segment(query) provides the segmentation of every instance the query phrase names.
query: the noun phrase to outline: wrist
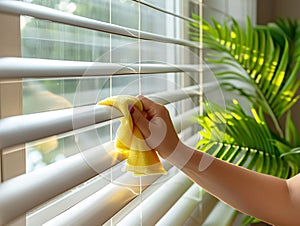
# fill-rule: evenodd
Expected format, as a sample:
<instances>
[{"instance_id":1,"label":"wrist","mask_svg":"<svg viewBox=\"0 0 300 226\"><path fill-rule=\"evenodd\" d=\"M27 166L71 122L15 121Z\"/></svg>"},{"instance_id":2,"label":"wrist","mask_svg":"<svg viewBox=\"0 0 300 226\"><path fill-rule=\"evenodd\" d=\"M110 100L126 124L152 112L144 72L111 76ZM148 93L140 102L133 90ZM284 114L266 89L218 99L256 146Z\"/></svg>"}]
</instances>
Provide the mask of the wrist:
<instances>
[{"instance_id":1,"label":"wrist","mask_svg":"<svg viewBox=\"0 0 300 226\"><path fill-rule=\"evenodd\" d=\"M171 163L178 168L181 169L189 162L194 154L195 150L192 148L184 144L183 142L179 141L174 150L168 155L164 157L163 158Z\"/></svg>"},{"instance_id":2,"label":"wrist","mask_svg":"<svg viewBox=\"0 0 300 226\"><path fill-rule=\"evenodd\" d=\"M172 139L172 142L164 141L163 144L162 144L158 147L157 148L158 154L164 159L168 158L168 156L170 156L180 145L181 147L181 141L178 139Z\"/></svg>"}]
</instances>

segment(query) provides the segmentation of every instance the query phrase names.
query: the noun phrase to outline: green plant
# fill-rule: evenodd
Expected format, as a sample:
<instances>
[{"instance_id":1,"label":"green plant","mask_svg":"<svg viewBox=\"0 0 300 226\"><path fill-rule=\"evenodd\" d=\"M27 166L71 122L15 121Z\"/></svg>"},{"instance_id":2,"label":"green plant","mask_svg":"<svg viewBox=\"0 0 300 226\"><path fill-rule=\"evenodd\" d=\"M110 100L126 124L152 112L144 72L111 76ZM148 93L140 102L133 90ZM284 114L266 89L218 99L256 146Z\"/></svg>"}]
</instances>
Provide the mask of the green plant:
<instances>
[{"instance_id":1,"label":"green plant","mask_svg":"<svg viewBox=\"0 0 300 226\"><path fill-rule=\"evenodd\" d=\"M223 66L221 70L214 73L223 88L230 91L237 92L248 99L252 114L246 114L236 100L227 105L225 109L213 103L208 102L204 103L206 112L205 116L199 116L198 121L203 129L199 132L203 137L196 147L219 158L256 171L284 178L288 178L300 173L300 138L291 116L292 108L297 101L299 97L296 93L299 88L300 82L297 77L300 66L300 24L296 21L280 19L265 26L252 26L249 17L244 31L235 19L228 22L224 21L222 25L212 17L212 24L200 19L197 15L193 15L193 19L202 23L190 23L190 39L199 41L200 29L201 29L203 45L207 51L205 60L210 63ZM245 224L258 220L248 217L244 220ZM247 85L241 88L241 82Z\"/></svg>"}]
</instances>

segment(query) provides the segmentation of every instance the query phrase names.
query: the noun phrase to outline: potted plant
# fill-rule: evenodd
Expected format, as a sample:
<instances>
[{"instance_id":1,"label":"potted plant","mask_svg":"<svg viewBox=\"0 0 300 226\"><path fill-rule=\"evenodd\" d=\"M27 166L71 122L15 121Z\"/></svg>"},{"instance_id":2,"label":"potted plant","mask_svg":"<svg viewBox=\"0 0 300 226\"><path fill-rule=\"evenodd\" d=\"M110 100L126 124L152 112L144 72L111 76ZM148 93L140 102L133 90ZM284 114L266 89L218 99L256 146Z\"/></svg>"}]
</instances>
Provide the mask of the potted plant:
<instances>
[{"instance_id":1,"label":"potted plant","mask_svg":"<svg viewBox=\"0 0 300 226\"><path fill-rule=\"evenodd\" d=\"M232 92L237 92L248 100L251 114L247 113L235 99L224 108L208 101L204 103L206 114L197 118L203 129L199 132L203 136L196 147L219 158L253 170L283 178L288 178L300 173L300 138L291 116L293 108L299 97L297 93L300 83L297 77L300 66L300 25L298 21L289 19L279 19L275 22L264 26L252 26L249 17L244 31L237 21L233 18L228 22L224 21L222 24L212 18L212 24L200 18L196 15L192 15L194 20L200 21L200 23L190 23L190 39L199 41L200 28L204 47L209 50L205 55L205 59L208 63L223 66L214 73L223 89ZM243 223L247 224L258 220L247 216Z\"/></svg>"}]
</instances>

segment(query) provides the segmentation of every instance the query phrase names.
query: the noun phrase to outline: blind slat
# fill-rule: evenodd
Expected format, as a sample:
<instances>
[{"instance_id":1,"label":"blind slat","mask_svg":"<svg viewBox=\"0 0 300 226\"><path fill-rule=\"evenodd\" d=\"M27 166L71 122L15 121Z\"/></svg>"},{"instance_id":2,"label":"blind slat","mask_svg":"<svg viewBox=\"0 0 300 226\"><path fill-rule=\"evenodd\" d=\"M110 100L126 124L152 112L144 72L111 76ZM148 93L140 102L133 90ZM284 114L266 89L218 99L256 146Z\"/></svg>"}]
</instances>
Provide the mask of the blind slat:
<instances>
[{"instance_id":1,"label":"blind slat","mask_svg":"<svg viewBox=\"0 0 300 226\"><path fill-rule=\"evenodd\" d=\"M119 75L136 74L174 73L177 72L200 72L200 66L198 65L194 65L150 64L123 64L111 63L91 62L69 61L41 59L9 57L7 58L0 58L0 78L41 78L58 77L99 76ZM201 70L203 70L202 66Z\"/></svg>"},{"instance_id":2,"label":"blind slat","mask_svg":"<svg viewBox=\"0 0 300 226\"><path fill-rule=\"evenodd\" d=\"M234 219L237 213L233 208L220 201L218 201L218 202L202 225L204 226L217 225L221 225L228 226L232 225Z\"/></svg>"},{"instance_id":3,"label":"blind slat","mask_svg":"<svg viewBox=\"0 0 300 226\"><path fill-rule=\"evenodd\" d=\"M202 189L197 184L193 184L183 195L170 209L155 225L158 226L163 226L167 225L178 226L184 225L185 222L191 214L197 205L202 205L201 198L202 200Z\"/></svg>"},{"instance_id":4,"label":"blind slat","mask_svg":"<svg viewBox=\"0 0 300 226\"><path fill-rule=\"evenodd\" d=\"M53 9L46 7L19 1L9 0L2 0L0 3L0 12L23 15L31 16L37 18L74 26L79 27L90 29L98 31L105 32L138 39L150 40L159 42L170 43L186 46L190 47L199 48L199 45L193 42L189 41L171 38L164 36L147 32L140 31L130 28L124 27L117 25L103 22L79 16L63 12Z\"/></svg>"},{"instance_id":5,"label":"blind slat","mask_svg":"<svg viewBox=\"0 0 300 226\"><path fill-rule=\"evenodd\" d=\"M91 105L93 106L85 106L72 109L68 109L24 115L9 117L0 120L0 150L4 148L28 142L71 131L89 126L116 118L120 117L121 113L114 108L103 106ZM152 100L153 99L162 104L166 104L169 102L176 102L194 95L198 95L197 87L189 87L184 89L166 92L159 94L153 94Z\"/></svg>"},{"instance_id":6,"label":"blind slat","mask_svg":"<svg viewBox=\"0 0 300 226\"><path fill-rule=\"evenodd\" d=\"M155 4L148 3L147 1L137 0L132 0L134 1L151 8L156 10L165 14L168 14L172 16L177 17L184 20L195 23L199 23L199 21L194 20L188 17L182 16L171 12L163 9L154 5Z\"/></svg>"},{"instance_id":7,"label":"blind slat","mask_svg":"<svg viewBox=\"0 0 300 226\"><path fill-rule=\"evenodd\" d=\"M110 119L120 117L121 113L117 110L112 108L99 106L86 106L84 107L80 107L73 109L68 109L24 115L5 118L0 120L0 149L28 142L71 131L106 121Z\"/></svg>"},{"instance_id":8,"label":"blind slat","mask_svg":"<svg viewBox=\"0 0 300 226\"><path fill-rule=\"evenodd\" d=\"M207 218L207 217L211 212L214 208L218 201L217 199L208 193L205 193L202 198L201 205L197 205L196 207L191 214L189 218L185 221L184 225L203 225L203 223ZM204 207L206 208L201 208Z\"/></svg>"}]
</instances>

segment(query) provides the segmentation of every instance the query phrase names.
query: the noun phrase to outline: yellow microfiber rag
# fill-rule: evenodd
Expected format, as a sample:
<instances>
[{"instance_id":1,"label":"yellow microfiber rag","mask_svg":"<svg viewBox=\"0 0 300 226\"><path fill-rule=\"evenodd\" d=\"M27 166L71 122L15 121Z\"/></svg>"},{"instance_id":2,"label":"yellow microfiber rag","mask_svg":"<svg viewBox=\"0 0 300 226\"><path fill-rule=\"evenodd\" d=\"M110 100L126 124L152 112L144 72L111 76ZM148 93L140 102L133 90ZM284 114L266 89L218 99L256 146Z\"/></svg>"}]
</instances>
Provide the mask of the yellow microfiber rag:
<instances>
[{"instance_id":1,"label":"yellow microfiber rag","mask_svg":"<svg viewBox=\"0 0 300 226\"><path fill-rule=\"evenodd\" d=\"M126 166L126 170L134 173L135 176L142 176L156 174L165 174L166 172L161 163L159 159L155 150L149 148L146 143L143 136L138 128L134 124L130 113L127 106L134 106L143 112L143 106L140 100L135 97L131 96L123 95L119 95L105 99L97 104L101 105L105 105L112 106L120 110L123 115L121 119L121 124L118 129L115 144L117 151L124 156L127 160Z\"/></svg>"}]
</instances>

